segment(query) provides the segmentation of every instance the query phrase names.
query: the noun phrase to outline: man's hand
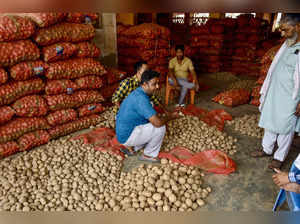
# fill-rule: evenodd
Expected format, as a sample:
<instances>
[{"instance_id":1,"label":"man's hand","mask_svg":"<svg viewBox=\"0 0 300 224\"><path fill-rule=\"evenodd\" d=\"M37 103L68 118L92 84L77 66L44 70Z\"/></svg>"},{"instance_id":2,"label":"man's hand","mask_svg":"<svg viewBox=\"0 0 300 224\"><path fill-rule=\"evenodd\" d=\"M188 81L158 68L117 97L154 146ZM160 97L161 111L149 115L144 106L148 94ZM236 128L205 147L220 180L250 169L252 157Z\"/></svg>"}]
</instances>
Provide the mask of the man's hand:
<instances>
[{"instance_id":1,"label":"man's hand","mask_svg":"<svg viewBox=\"0 0 300 224\"><path fill-rule=\"evenodd\" d=\"M300 193L300 185L296 183L289 183L287 184L282 186L283 189L287 191L298 193Z\"/></svg>"},{"instance_id":2,"label":"man's hand","mask_svg":"<svg viewBox=\"0 0 300 224\"><path fill-rule=\"evenodd\" d=\"M299 103L296 109L295 115L299 117L300 117L300 103Z\"/></svg>"},{"instance_id":3,"label":"man's hand","mask_svg":"<svg viewBox=\"0 0 300 224\"><path fill-rule=\"evenodd\" d=\"M195 89L198 93L199 89L199 85L198 81L195 85Z\"/></svg>"},{"instance_id":4,"label":"man's hand","mask_svg":"<svg viewBox=\"0 0 300 224\"><path fill-rule=\"evenodd\" d=\"M276 173L276 174L272 176L274 183L278 186L282 188L285 185L290 183L288 176L288 173L280 171L280 170L275 168L274 170Z\"/></svg>"}]
</instances>

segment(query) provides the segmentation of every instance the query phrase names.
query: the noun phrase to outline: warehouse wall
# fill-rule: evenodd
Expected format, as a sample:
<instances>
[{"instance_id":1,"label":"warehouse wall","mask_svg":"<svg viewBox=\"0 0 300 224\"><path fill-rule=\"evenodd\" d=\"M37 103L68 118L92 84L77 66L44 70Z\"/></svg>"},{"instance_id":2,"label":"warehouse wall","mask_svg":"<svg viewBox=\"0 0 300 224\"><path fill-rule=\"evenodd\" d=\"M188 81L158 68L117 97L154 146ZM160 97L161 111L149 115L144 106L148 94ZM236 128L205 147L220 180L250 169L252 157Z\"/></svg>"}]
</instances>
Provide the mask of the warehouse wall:
<instances>
[{"instance_id":1,"label":"warehouse wall","mask_svg":"<svg viewBox=\"0 0 300 224\"><path fill-rule=\"evenodd\" d=\"M103 13L102 16L102 28L100 29L96 29L96 35L94 39L94 43L99 47L100 47L102 54L102 56L101 60L104 65L115 67L117 66L117 40L116 19L116 14L114 13Z\"/></svg>"},{"instance_id":2,"label":"warehouse wall","mask_svg":"<svg viewBox=\"0 0 300 224\"><path fill-rule=\"evenodd\" d=\"M135 13L118 13L116 17L118 23L123 23L125 25L134 25L135 23Z\"/></svg>"}]
</instances>

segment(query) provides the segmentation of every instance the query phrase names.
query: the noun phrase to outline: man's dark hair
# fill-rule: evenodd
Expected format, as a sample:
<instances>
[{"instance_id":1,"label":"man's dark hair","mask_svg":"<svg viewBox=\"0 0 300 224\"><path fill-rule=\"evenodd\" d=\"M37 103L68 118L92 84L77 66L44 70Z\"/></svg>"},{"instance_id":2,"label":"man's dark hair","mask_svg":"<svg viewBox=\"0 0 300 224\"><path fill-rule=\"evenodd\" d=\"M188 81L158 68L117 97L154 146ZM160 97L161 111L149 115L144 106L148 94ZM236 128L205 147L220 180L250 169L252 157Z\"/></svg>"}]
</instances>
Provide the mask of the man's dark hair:
<instances>
[{"instance_id":1,"label":"man's dark hair","mask_svg":"<svg viewBox=\"0 0 300 224\"><path fill-rule=\"evenodd\" d=\"M176 45L175 50L176 51L180 49L181 50L184 52L184 45Z\"/></svg>"},{"instance_id":2,"label":"man's dark hair","mask_svg":"<svg viewBox=\"0 0 300 224\"><path fill-rule=\"evenodd\" d=\"M141 67L145 64L147 64L147 62L145 61L139 61L134 64L134 69L135 73L137 73Z\"/></svg>"},{"instance_id":3,"label":"man's dark hair","mask_svg":"<svg viewBox=\"0 0 300 224\"><path fill-rule=\"evenodd\" d=\"M288 23L290 25L294 26L300 23L300 13L286 13L281 20L281 23Z\"/></svg>"},{"instance_id":4,"label":"man's dark hair","mask_svg":"<svg viewBox=\"0 0 300 224\"><path fill-rule=\"evenodd\" d=\"M160 74L158 72L151 70L147 70L145 71L144 71L141 77L141 81L140 83L141 85L155 78L159 78Z\"/></svg>"}]
</instances>

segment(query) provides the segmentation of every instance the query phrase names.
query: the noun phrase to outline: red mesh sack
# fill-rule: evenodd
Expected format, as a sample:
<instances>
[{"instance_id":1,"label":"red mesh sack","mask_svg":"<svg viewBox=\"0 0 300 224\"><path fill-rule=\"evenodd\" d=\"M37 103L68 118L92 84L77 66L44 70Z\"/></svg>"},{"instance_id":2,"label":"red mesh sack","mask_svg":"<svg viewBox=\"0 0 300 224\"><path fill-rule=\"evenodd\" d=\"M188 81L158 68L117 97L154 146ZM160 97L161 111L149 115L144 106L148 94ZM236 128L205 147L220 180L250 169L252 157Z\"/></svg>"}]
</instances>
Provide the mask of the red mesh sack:
<instances>
[{"instance_id":1,"label":"red mesh sack","mask_svg":"<svg viewBox=\"0 0 300 224\"><path fill-rule=\"evenodd\" d=\"M209 40L205 39L204 40L202 36L193 36L191 39L191 46L194 47L208 47L209 45Z\"/></svg>"},{"instance_id":2,"label":"red mesh sack","mask_svg":"<svg viewBox=\"0 0 300 224\"><path fill-rule=\"evenodd\" d=\"M48 65L45 62L41 61L32 61L30 62L23 62L13 66L13 67L10 68L10 74L13 79L18 81L22 81L27 80L36 76L44 74L47 69L48 69Z\"/></svg>"},{"instance_id":3,"label":"red mesh sack","mask_svg":"<svg viewBox=\"0 0 300 224\"><path fill-rule=\"evenodd\" d=\"M41 79L33 79L31 80L14 82L10 83L0 86L0 106L2 105L6 105L10 104L20 98L24 96L38 93L44 90L45 86L45 85Z\"/></svg>"},{"instance_id":4,"label":"red mesh sack","mask_svg":"<svg viewBox=\"0 0 300 224\"><path fill-rule=\"evenodd\" d=\"M213 48L199 48L199 53L203 55L203 54L206 55L220 55L221 51L221 49Z\"/></svg>"},{"instance_id":5,"label":"red mesh sack","mask_svg":"<svg viewBox=\"0 0 300 224\"><path fill-rule=\"evenodd\" d=\"M11 141L3 144L0 144L0 159L7 157L16 153L19 151L19 147L17 143L15 141Z\"/></svg>"},{"instance_id":6,"label":"red mesh sack","mask_svg":"<svg viewBox=\"0 0 300 224\"><path fill-rule=\"evenodd\" d=\"M117 141L115 132L111 129L103 127L100 127L88 132L84 134L80 134L72 139L81 139L84 143L85 144L91 144L94 146L95 150L107 152L117 155L121 156L124 160L125 156L124 153L120 151L121 148L125 148Z\"/></svg>"},{"instance_id":7,"label":"red mesh sack","mask_svg":"<svg viewBox=\"0 0 300 224\"><path fill-rule=\"evenodd\" d=\"M250 104L258 107L260 106L260 102L259 98L253 98L250 102Z\"/></svg>"},{"instance_id":8,"label":"red mesh sack","mask_svg":"<svg viewBox=\"0 0 300 224\"><path fill-rule=\"evenodd\" d=\"M84 117L82 117L77 120L52 128L48 131L52 140L53 139L63 136L67 135L76 131L77 131L88 128L95 125L99 122L100 116L95 114Z\"/></svg>"},{"instance_id":9,"label":"red mesh sack","mask_svg":"<svg viewBox=\"0 0 300 224\"><path fill-rule=\"evenodd\" d=\"M103 97L98 91L94 90L89 90L91 91L80 91L76 92L72 95L64 94L49 96L45 96L45 98L50 109L50 110L54 111L59 110L72 108L77 107L79 107L86 104L96 103L104 101Z\"/></svg>"},{"instance_id":10,"label":"red mesh sack","mask_svg":"<svg viewBox=\"0 0 300 224\"><path fill-rule=\"evenodd\" d=\"M105 112L105 107L100 104L87 104L89 105L85 105L79 108L78 109L78 113L79 117L81 117L93 114L102 113L104 110Z\"/></svg>"},{"instance_id":11,"label":"red mesh sack","mask_svg":"<svg viewBox=\"0 0 300 224\"><path fill-rule=\"evenodd\" d=\"M167 49L148 50L141 51L139 48L123 48L118 50L119 55L126 56L130 55L130 57L144 60L148 61L154 57L168 57L169 55L169 50Z\"/></svg>"},{"instance_id":12,"label":"red mesh sack","mask_svg":"<svg viewBox=\"0 0 300 224\"><path fill-rule=\"evenodd\" d=\"M26 39L33 35L35 31L35 27L33 22L26 18L23 18L19 16L14 16L8 15L6 16L0 16L0 40L1 42L8 41L12 41Z\"/></svg>"},{"instance_id":13,"label":"red mesh sack","mask_svg":"<svg viewBox=\"0 0 300 224\"><path fill-rule=\"evenodd\" d=\"M220 34L224 32L224 26L217 24L215 24L211 26L210 29L211 33L216 34Z\"/></svg>"},{"instance_id":14,"label":"red mesh sack","mask_svg":"<svg viewBox=\"0 0 300 224\"><path fill-rule=\"evenodd\" d=\"M280 49L281 45L276 45L278 46L273 47L267 51L261 60L261 62L262 64L267 63L271 63L273 60L275 56L279 49Z\"/></svg>"},{"instance_id":15,"label":"red mesh sack","mask_svg":"<svg viewBox=\"0 0 300 224\"><path fill-rule=\"evenodd\" d=\"M79 88L77 85L77 84L70 80L66 79L63 79L59 80L48 80L46 84L45 91L46 94L49 95L55 95L63 93L71 94L75 91L79 89Z\"/></svg>"},{"instance_id":16,"label":"red mesh sack","mask_svg":"<svg viewBox=\"0 0 300 224\"><path fill-rule=\"evenodd\" d=\"M118 69L114 68L107 68L107 72L106 76L107 82L108 84L112 84L120 81L126 78L127 77L127 73Z\"/></svg>"},{"instance_id":17,"label":"red mesh sack","mask_svg":"<svg viewBox=\"0 0 300 224\"><path fill-rule=\"evenodd\" d=\"M102 75L106 73L106 71L102 65L101 64L101 63L91 58L82 58L78 59L72 59L64 61L50 63L50 66L46 73L46 77L49 79L69 79L78 78L87 75Z\"/></svg>"},{"instance_id":18,"label":"red mesh sack","mask_svg":"<svg viewBox=\"0 0 300 224\"><path fill-rule=\"evenodd\" d=\"M36 60L40 57L40 53L39 50L35 44L34 44L29 40L19 40L21 41L9 42L4 42L0 43L0 66L5 67L12 66L18 63L25 61L31 61Z\"/></svg>"},{"instance_id":19,"label":"red mesh sack","mask_svg":"<svg viewBox=\"0 0 300 224\"><path fill-rule=\"evenodd\" d=\"M260 92L261 86L255 86L252 90L251 96L254 97L259 97L260 96Z\"/></svg>"},{"instance_id":20,"label":"red mesh sack","mask_svg":"<svg viewBox=\"0 0 300 224\"><path fill-rule=\"evenodd\" d=\"M193 166L197 166L204 170L208 172L219 174L230 174L236 170L236 165L233 160L226 155L226 154L221 151L217 150L209 150L197 153L193 153L193 152L186 148L180 147L175 147L169 153L163 152L159 152L159 158L166 158L174 162L179 163L185 165Z\"/></svg>"},{"instance_id":21,"label":"red mesh sack","mask_svg":"<svg viewBox=\"0 0 300 224\"><path fill-rule=\"evenodd\" d=\"M16 101L12 106L16 112L16 115L22 117L35 117L42 116L46 115L48 111L48 107L43 97L37 95L34 95L30 96L26 96Z\"/></svg>"},{"instance_id":22,"label":"red mesh sack","mask_svg":"<svg viewBox=\"0 0 300 224\"><path fill-rule=\"evenodd\" d=\"M208 25L206 24L198 26L192 26L190 30L190 32L192 35L205 34L210 34L210 30Z\"/></svg>"},{"instance_id":23,"label":"red mesh sack","mask_svg":"<svg viewBox=\"0 0 300 224\"><path fill-rule=\"evenodd\" d=\"M237 23L239 27L242 27L249 26L250 20L252 17L253 19L253 15L251 14L242 14L238 16L237 19Z\"/></svg>"},{"instance_id":24,"label":"red mesh sack","mask_svg":"<svg viewBox=\"0 0 300 224\"><path fill-rule=\"evenodd\" d=\"M225 92L218 94L215 98L214 96L213 101L223 105L232 107L248 103L250 98L250 93L248 90L242 89L236 89L232 90L226 91Z\"/></svg>"},{"instance_id":25,"label":"red mesh sack","mask_svg":"<svg viewBox=\"0 0 300 224\"><path fill-rule=\"evenodd\" d=\"M65 16L65 13L53 12L49 13L23 13L22 16L24 16L28 17L35 22L38 26L42 28L47 27L51 25L53 25L63 20Z\"/></svg>"},{"instance_id":26,"label":"red mesh sack","mask_svg":"<svg viewBox=\"0 0 300 224\"><path fill-rule=\"evenodd\" d=\"M0 107L0 125L5 123L11 120L12 118L15 114L15 112L11 107L7 106L4 106Z\"/></svg>"},{"instance_id":27,"label":"red mesh sack","mask_svg":"<svg viewBox=\"0 0 300 224\"><path fill-rule=\"evenodd\" d=\"M139 37L147 39L155 39L159 38L169 40L170 38L170 31L168 28L152 23L144 23L139 25L131 27L123 32L123 35L127 37Z\"/></svg>"},{"instance_id":28,"label":"red mesh sack","mask_svg":"<svg viewBox=\"0 0 300 224\"><path fill-rule=\"evenodd\" d=\"M77 23L93 24L97 23L96 22L99 18L99 14L97 13L91 13L75 12L71 12L67 14L66 22Z\"/></svg>"},{"instance_id":29,"label":"red mesh sack","mask_svg":"<svg viewBox=\"0 0 300 224\"><path fill-rule=\"evenodd\" d=\"M76 44L77 50L76 56L80 58L99 58L101 54L101 52L99 48L94 44L89 42L84 42Z\"/></svg>"},{"instance_id":30,"label":"red mesh sack","mask_svg":"<svg viewBox=\"0 0 300 224\"><path fill-rule=\"evenodd\" d=\"M69 43L57 43L43 48L43 55L44 61L49 62L53 62L61 60L70 58L77 50L77 48L75 44Z\"/></svg>"},{"instance_id":31,"label":"red mesh sack","mask_svg":"<svg viewBox=\"0 0 300 224\"><path fill-rule=\"evenodd\" d=\"M266 77L264 76L260 76L256 83L256 84L261 85L263 85L264 81Z\"/></svg>"},{"instance_id":32,"label":"red mesh sack","mask_svg":"<svg viewBox=\"0 0 300 224\"><path fill-rule=\"evenodd\" d=\"M4 69L0 68L0 85L5 83L6 81L7 83L8 78L8 74L7 73Z\"/></svg>"},{"instance_id":33,"label":"red mesh sack","mask_svg":"<svg viewBox=\"0 0 300 224\"><path fill-rule=\"evenodd\" d=\"M107 100L111 98L113 94L119 86L119 83L117 83L101 88L100 91L101 95Z\"/></svg>"},{"instance_id":34,"label":"red mesh sack","mask_svg":"<svg viewBox=\"0 0 300 224\"><path fill-rule=\"evenodd\" d=\"M260 36L256 34L253 34L248 37L248 41L251 43L256 43L256 44L261 41L261 37Z\"/></svg>"},{"instance_id":35,"label":"red mesh sack","mask_svg":"<svg viewBox=\"0 0 300 224\"><path fill-rule=\"evenodd\" d=\"M73 121L77 119L77 112L73 109L67 109L65 110L61 110L50 113L46 118L48 122L51 126L55 126L70 122L71 121Z\"/></svg>"},{"instance_id":36,"label":"red mesh sack","mask_svg":"<svg viewBox=\"0 0 300 224\"><path fill-rule=\"evenodd\" d=\"M99 76L89 75L91 76L87 76L76 79L75 82L79 89L98 89L102 87L103 85L102 77L101 79Z\"/></svg>"},{"instance_id":37,"label":"red mesh sack","mask_svg":"<svg viewBox=\"0 0 300 224\"><path fill-rule=\"evenodd\" d=\"M213 40L209 42L211 47L216 48L214 49L219 49L223 47L223 41L221 41Z\"/></svg>"},{"instance_id":38,"label":"red mesh sack","mask_svg":"<svg viewBox=\"0 0 300 224\"><path fill-rule=\"evenodd\" d=\"M141 50L152 49L160 49L169 48L169 43L167 40L159 39L154 40L150 39L138 38L132 38L122 37L122 36L118 38L118 46L125 47L133 47L131 48L137 47L141 49Z\"/></svg>"},{"instance_id":39,"label":"red mesh sack","mask_svg":"<svg viewBox=\"0 0 300 224\"><path fill-rule=\"evenodd\" d=\"M95 30L93 26L88 24L63 23L61 23L50 27L46 28L39 29L34 38L35 41L41 46L49 45L60 42L80 42L92 39L95 35Z\"/></svg>"},{"instance_id":40,"label":"red mesh sack","mask_svg":"<svg viewBox=\"0 0 300 224\"><path fill-rule=\"evenodd\" d=\"M43 130L39 130L34 132L28 133L24 135L18 139L18 142L20 149L18 150L22 151L26 151L37 146L39 146L48 143L50 140L50 136L47 131Z\"/></svg>"},{"instance_id":41,"label":"red mesh sack","mask_svg":"<svg viewBox=\"0 0 300 224\"><path fill-rule=\"evenodd\" d=\"M4 143L17 139L27 133L32 131L48 129L50 127L49 126L45 118L17 118L13 120L2 126L0 126L0 143Z\"/></svg>"},{"instance_id":42,"label":"red mesh sack","mask_svg":"<svg viewBox=\"0 0 300 224\"><path fill-rule=\"evenodd\" d=\"M250 18L250 26L253 27L259 28L262 24L262 20L260 18L256 18L252 17L254 18Z\"/></svg>"}]
</instances>

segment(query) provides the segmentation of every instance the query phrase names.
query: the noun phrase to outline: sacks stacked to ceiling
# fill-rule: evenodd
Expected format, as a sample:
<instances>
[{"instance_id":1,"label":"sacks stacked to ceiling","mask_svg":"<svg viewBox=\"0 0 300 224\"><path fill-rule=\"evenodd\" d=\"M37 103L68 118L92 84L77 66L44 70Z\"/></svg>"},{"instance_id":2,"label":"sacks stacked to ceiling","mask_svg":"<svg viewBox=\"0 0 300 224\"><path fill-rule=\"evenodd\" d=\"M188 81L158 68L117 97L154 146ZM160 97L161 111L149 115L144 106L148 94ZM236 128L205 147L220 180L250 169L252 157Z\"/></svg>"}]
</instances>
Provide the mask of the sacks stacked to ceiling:
<instances>
[{"instance_id":1,"label":"sacks stacked to ceiling","mask_svg":"<svg viewBox=\"0 0 300 224\"><path fill-rule=\"evenodd\" d=\"M195 54L194 61L196 69L202 72L220 72L222 64L220 56L221 56L223 46L224 38L224 25L220 24L220 20L213 19L209 19L205 24L198 26L193 26L190 31L191 33L191 46L194 50Z\"/></svg>"},{"instance_id":2,"label":"sacks stacked to ceiling","mask_svg":"<svg viewBox=\"0 0 300 224\"><path fill-rule=\"evenodd\" d=\"M96 124L99 118L97 114L103 112L105 108L100 103L105 100L99 91L103 86L105 82L102 75L106 74L106 70L98 60L101 53L99 48L90 42L96 34L93 25L84 23L97 20L97 14L73 13L23 13L16 15L6 15L0 17L0 146L0 157L6 156L19 151L23 151L48 142L51 138L55 138Z\"/></svg>"},{"instance_id":3,"label":"sacks stacked to ceiling","mask_svg":"<svg viewBox=\"0 0 300 224\"><path fill-rule=\"evenodd\" d=\"M261 61L261 66L260 75L256 83L256 86L252 89L252 93L251 94L252 98L250 104L257 106L261 105L260 104L259 100L260 96L260 90L267 75L267 73L272 62L276 54L281 46L281 44L275 46L268 50L262 58Z\"/></svg>"},{"instance_id":4,"label":"sacks stacked to ceiling","mask_svg":"<svg viewBox=\"0 0 300 224\"><path fill-rule=\"evenodd\" d=\"M170 32L168 28L156 24L148 23L144 23L144 24L133 26L127 29L118 31L119 34L118 39L118 60L119 68L131 74L134 72L134 64L141 60L146 60L150 68L157 71L161 73L161 81L164 81L168 70L168 64L170 53L169 43L170 37Z\"/></svg>"},{"instance_id":5,"label":"sacks stacked to ceiling","mask_svg":"<svg viewBox=\"0 0 300 224\"><path fill-rule=\"evenodd\" d=\"M233 45L234 51L232 59L232 72L239 74L243 74L253 76L259 76L260 64L260 58L257 52L262 48L261 45L263 41L267 39L268 34L269 30L268 29L268 25L264 20L257 18L250 14L241 14L237 19L237 29L235 30L234 37Z\"/></svg>"}]
</instances>

